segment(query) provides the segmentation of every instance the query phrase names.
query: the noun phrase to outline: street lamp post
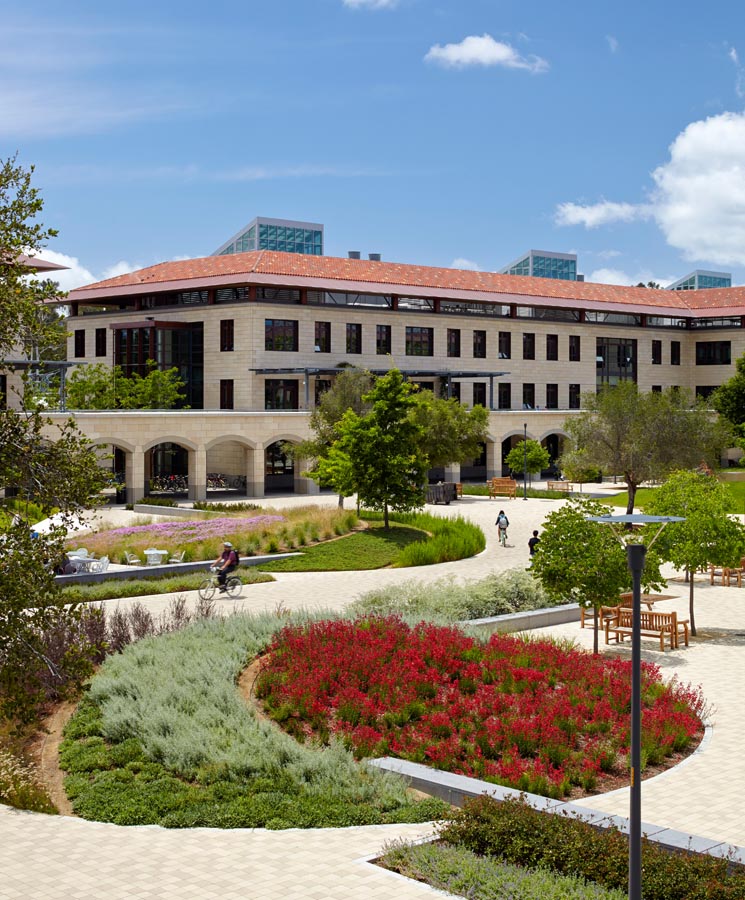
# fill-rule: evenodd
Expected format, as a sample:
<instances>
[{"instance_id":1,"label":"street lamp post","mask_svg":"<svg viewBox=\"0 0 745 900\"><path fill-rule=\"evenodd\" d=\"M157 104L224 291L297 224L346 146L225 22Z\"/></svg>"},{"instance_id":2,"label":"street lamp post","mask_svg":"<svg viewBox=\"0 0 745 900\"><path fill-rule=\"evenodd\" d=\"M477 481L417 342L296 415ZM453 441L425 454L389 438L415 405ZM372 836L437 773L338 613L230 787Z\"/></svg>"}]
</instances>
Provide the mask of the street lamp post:
<instances>
[{"instance_id":1,"label":"street lamp post","mask_svg":"<svg viewBox=\"0 0 745 900\"><path fill-rule=\"evenodd\" d=\"M523 499L527 502L527 423L524 423L524 495Z\"/></svg>"},{"instance_id":2,"label":"street lamp post","mask_svg":"<svg viewBox=\"0 0 745 900\"><path fill-rule=\"evenodd\" d=\"M632 515L589 516L587 520L611 525L617 538L625 546L628 567L632 576L632 674L631 697L630 765L629 849L628 900L642 900L641 874L642 870L641 845L641 648L640 644L641 632L640 624L641 582L647 552L667 523L684 521L683 517ZM658 523L659 529L648 546L631 541L632 532L627 532L626 539L614 526L629 526Z\"/></svg>"}]
</instances>

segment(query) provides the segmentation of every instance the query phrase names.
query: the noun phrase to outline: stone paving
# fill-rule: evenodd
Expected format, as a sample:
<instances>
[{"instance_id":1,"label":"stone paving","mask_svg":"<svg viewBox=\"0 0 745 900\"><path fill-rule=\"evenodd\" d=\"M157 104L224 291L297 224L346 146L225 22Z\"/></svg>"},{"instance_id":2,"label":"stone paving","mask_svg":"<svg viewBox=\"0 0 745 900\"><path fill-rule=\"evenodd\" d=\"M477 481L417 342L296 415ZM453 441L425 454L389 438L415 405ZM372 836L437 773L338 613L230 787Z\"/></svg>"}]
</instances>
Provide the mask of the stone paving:
<instances>
[{"instance_id":1,"label":"stone paving","mask_svg":"<svg viewBox=\"0 0 745 900\"><path fill-rule=\"evenodd\" d=\"M127 828L64 817L51 817L19 812L0 805L0 898L63 898L129 900L144 898L287 900L369 900L444 896L424 886L392 875L366 863L386 842L400 837L411 839L431 833L428 825L375 826L346 829L272 831L256 830L167 830L152 826ZM745 817L741 810L745 773L741 743L745 720L742 698L745 694L745 589L711 586L700 576L695 588L696 621L699 633L688 648L660 653L655 641L643 641L643 658L659 665L665 676L702 686L710 705L712 730L699 751L678 767L643 783L642 812L644 821L745 846ZM527 539L559 501L536 500L490 501L485 498L467 498L450 506L427 507L438 515L461 514L484 526L488 540L486 551L474 559L418 569L346 573L278 574L274 583L246 586L241 601L219 601L224 611L309 608L341 609L357 595L371 588L408 579L475 579L495 570L525 565L528 560ZM622 815L629 813L627 789L581 801L585 806ZM573 623L544 630L591 647L592 632ZM687 615L687 585L672 577L669 593L681 595L663 607ZM494 522L499 508L505 508L511 521L507 548L498 547ZM167 605L167 597L139 598L155 611ZM291 498L283 503L308 503L308 498ZM629 644L614 652L631 655Z\"/></svg>"}]
</instances>

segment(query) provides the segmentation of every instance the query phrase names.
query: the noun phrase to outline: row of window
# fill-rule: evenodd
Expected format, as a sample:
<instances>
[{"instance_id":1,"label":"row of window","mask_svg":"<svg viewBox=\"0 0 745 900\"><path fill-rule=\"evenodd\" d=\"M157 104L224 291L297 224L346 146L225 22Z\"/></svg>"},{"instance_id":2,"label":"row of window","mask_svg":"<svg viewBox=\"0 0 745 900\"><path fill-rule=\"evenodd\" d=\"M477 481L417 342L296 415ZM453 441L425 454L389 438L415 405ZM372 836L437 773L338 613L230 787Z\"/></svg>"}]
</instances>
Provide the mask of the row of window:
<instances>
[{"instance_id":1,"label":"row of window","mask_svg":"<svg viewBox=\"0 0 745 900\"><path fill-rule=\"evenodd\" d=\"M265 410L297 410L299 406L299 383L297 379L265 379ZM220 409L234 409L234 380L223 378L220 382ZM497 388L496 408L503 410L513 409L512 384L500 383ZM474 382L472 386L472 404L488 407L491 399L487 394L487 382ZM522 408L527 410L540 408L537 404L536 384L522 384ZM559 409L559 384L545 384L544 409ZM568 389L568 409L580 409L580 384L569 384ZM315 386L315 400L316 406L322 393L330 388L331 382L327 379L317 379ZM461 384L455 381L451 386L451 397L461 400ZM434 391L434 383L420 382L420 387Z\"/></svg>"}]
</instances>

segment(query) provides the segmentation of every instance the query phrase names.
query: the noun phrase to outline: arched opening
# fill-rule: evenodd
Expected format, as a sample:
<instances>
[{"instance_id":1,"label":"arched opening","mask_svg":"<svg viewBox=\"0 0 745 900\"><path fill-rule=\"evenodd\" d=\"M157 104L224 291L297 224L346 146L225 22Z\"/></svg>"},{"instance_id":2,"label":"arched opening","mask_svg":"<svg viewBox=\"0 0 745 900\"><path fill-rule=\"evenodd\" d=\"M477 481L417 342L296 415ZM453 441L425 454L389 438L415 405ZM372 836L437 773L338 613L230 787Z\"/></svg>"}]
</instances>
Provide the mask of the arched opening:
<instances>
[{"instance_id":1,"label":"arched opening","mask_svg":"<svg viewBox=\"0 0 745 900\"><path fill-rule=\"evenodd\" d=\"M247 473L248 469L247 454L255 452L239 440L229 439L212 444L207 451L206 459L207 475L206 489L209 500L224 500L239 497L245 497L247 493Z\"/></svg>"},{"instance_id":2,"label":"arched opening","mask_svg":"<svg viewBox=\"0 0 745 900\"><path fill-rule=\"evenodd\" d=\"M460 468L460 480L464 482L485 482L487 475L487 448L486 441L480 445L480 451L479 455L470 460L463 462Z\"/></svg>"},{"instance_id":3,"label":"arched opening","mask_svg":"<svg viewBox=\"0 0 745 900\"><path fill-rule=\"evenodd\" d=\"M525 436L521 433L511 435L503 440L501 446L502 455L501 460L501 477L513 477L519 480L523 479L523 471L522 467L518 470L511 470L507 464L506 459L509 454L518 444L522 444ZM530 434L528 438L530 441Z\"/></svg>"},{"instance_id":4,"label":"arched opening","mask_svg":"<svg viewBox=\"0 0 745 900\"><path fill-rule=\"evenodd\" d=\"M187 497L189 484L189 461L187 448L173 442L162 442L149 449L145 454L145 492L147 496Z\"/></svg>"},{"instance_id":5,"label":"arched opening","mask_svg":"<svg viewBox=\"0 0 745 900\"><path fill-rule=\"evenodd\" d=\"M264 489L266 494L279 492L288 493L293 493L295 489L295 466L293 458L285 452L286 441L277 441L267 446L265 453L265 482Z\"/></svg>"},{"instance_id":6,"label":"arched opening","mask_svg":"<svg viewBox=\"0 0 745 900\"><path fill-rule=\"evenodd\" d=\"M565 440L565 436L556 432L545 435L541 441L542 446L549 452L550 460L548 468L543 470L541 474L542 478L553 479L558 478L560 472L558 464L558 460L564 451Z\"/></svg>"}]
</instances>

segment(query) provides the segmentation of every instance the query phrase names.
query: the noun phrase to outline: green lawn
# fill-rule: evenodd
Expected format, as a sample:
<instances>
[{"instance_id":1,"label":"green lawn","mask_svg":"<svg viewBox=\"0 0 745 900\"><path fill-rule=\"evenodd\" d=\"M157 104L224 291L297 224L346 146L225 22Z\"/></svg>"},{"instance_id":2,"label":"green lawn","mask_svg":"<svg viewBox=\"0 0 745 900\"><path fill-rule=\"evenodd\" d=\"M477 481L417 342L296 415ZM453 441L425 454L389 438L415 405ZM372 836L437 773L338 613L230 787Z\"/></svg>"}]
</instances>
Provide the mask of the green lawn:
<instances>
[{"instance_id":1,"label":"green lawn","mask_svg":"<svg viewBox=\"0 0 745 900\"><path fill-rule=\"evenodd\" d=\"M262 564L261 571L279 572L363 570L380 568L390 565L395 559L401 549L413 543L421 542L427 539L426 533L420 530L392 523L387 533L380 523L372 523L368 530L354 533L337 539L306 548L302 551L303 555Z\"/></svg>"},{"instance_id":2,"label":"green lawn","mask_svg":"<svg viewBox=\"0 0 745 900\"><path fill-rule=\"evenodd\" d=\"M733 506L732 512L740 514L745 513L745 481L737 482L725 482L728 488L732 497ZM602 502L608 505L616 507L626 508L628 497L628 493L624 491L620 493L603 499ZM645 504L654 493L655 488L641 488L636 492L635 504L639 508L644 508Z\"/></svg>"}]
</instances>

